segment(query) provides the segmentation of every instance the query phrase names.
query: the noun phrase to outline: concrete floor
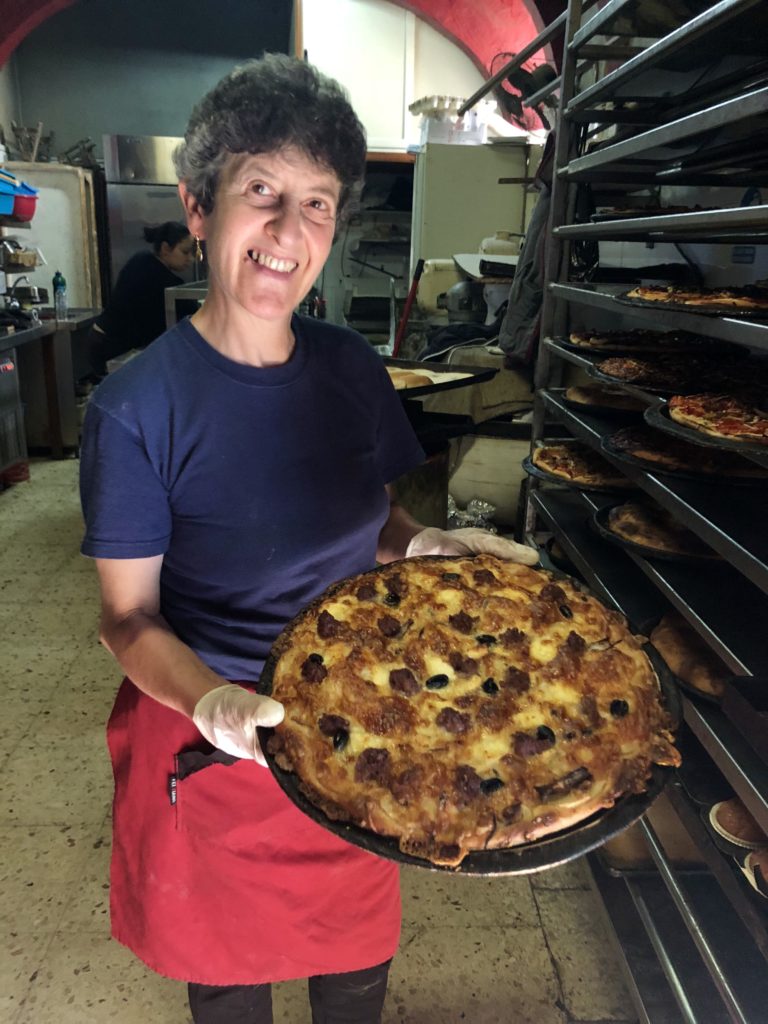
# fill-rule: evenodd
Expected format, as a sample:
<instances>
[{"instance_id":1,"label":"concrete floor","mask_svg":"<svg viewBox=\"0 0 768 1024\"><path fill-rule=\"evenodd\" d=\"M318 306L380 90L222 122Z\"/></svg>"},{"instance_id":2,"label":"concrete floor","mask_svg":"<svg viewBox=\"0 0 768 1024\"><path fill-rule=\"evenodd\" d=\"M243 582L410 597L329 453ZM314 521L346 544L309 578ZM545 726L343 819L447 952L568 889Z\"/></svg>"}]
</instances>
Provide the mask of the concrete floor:
<instances>
[{"instance_id":1,"label":"concrete floor","mask_svg":"<svg viewBox=\"0 0 768 1024\"><path fill-rule=\"evenodd\" d=\"M97 642L97 587L93 565L77 553L82 532L74 461L33 461L30 480L0 493L0 903L5 926L0 936L0 1021L9 1024L186 1024L190 1021L184 985L154 975L109 937L108 908L111 778L104 740L104 725L121 673ZM636 1021L635 1014L601 925L599 910L579 863L527 878L488 880L453 877L410 868L403 871L404 925L401 949L393 965L384 1019L387 1024L576 1024ZM310 1019L303 982L276 985L275 1020L281 1024L299 1024Z\"/></svg>"}]
</instances>

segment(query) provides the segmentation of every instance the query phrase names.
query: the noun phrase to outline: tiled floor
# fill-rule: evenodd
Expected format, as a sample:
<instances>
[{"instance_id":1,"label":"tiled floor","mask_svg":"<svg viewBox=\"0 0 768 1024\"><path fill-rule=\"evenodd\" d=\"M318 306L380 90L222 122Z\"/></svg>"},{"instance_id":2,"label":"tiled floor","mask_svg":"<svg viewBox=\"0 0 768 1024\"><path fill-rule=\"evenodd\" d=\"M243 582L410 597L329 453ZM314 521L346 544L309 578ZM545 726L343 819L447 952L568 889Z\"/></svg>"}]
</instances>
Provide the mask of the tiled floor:
<instances>
[{"instance_id":1,"label":"tiled floor","mask_svg":"<svg viewBox=\"0 0 768 1024\"><path fill-rule=\"evenodd\" d=\"M8 1024L189 1024L184 985L153 975L108 936L108 883L110 776L102 730L120 673L96 640L97 590L93 566L78 554L81 526L76 485L77 462L33 462L31 479L0 494L0 916L6 924L0 938L0 1022ZM408 868L403 872L404 920L402 947L393 967L385 1013L385 1024L560 1024L635 1021L635 1015L600 924L598 908L579 864L528 878L491 880L465 879ZM309 1020L304 985L298 982L276 986L275 1021L298 1024Z\"/></svg>"}]
</instances>

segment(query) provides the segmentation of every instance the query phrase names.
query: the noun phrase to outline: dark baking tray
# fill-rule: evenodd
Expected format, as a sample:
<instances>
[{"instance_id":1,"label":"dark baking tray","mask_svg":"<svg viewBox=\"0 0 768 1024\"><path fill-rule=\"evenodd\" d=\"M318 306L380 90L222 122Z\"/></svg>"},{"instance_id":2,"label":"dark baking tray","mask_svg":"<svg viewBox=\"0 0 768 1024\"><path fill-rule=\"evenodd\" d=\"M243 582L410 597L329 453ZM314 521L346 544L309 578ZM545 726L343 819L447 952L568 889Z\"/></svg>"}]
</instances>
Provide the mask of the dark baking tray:
<instances>
[{"instance_id":1,"label":"dark baking tray","mask_svg":"<svg viewBox=\"0 0 768 1024\"><path fill-rule=\"evenodd\" d=\"M607 356L623 356L641 358L658 355L731 355L737 358L747 357L749 351L736 343L696 336L691 332L691 341L688 345L677 348L671 346L655 347L650 341L647 348L640 348L629 345L625 346L591 348L587 346L577 345L564 338L553 339L558 346L588 358L601 358Z\"/></svg>"},{"instance_id":2,"label":"dark baking tray","mask_svg":"<svg viewBox=\"0 0 768 1024\"><path fill-rule=\"evenodd\" d=\"M534 464L530 455L522 459L522 467L526 473L555 485L586 492L609 493L619 493L636 490L638 486L628 479L624 484L601 485L585 484L563 478L549 473Z\"/></svg>"},{"instance_id":3,"label":"dark baking tray","mask_svg":"<svg viewBox=\"0 0 768 1024\"><path fill-rule=\"evenodd\" d=\"M723 712L737 728L747 742L766 764L768 764L768 677L737 677L729 682L721 704Z\"/></svg>"},{"instance_id":4,"label":"dark baking tray","mask_svg":"<svg viewBox=\"0 0 768 1024\"><path fill-rule=\"evenodd\" d=\"M553 552L554 545L558 542L558 538L552 535L544 545L544 549L548 558L554 567L561 572L579 581L580 585L582 584L582 578L578 571L577 567L568 559L564 551L562 557Z\"/></svg>"},{"instance_id":5,"label":"dark baking tray","mask_svg":"<svg viewBox=\"0 0 768 1024\"><path fill-rule=\"evenodd\" d=\"M565 394L565 389L550 389L550 393L554 395L562 404L573 411L598 416L602 418L626 422L630 420L636 421L642 417L645 407L635 410L622 409L596 404L578 402L567 398Z\"/></svg>"},{"instance_id":6,"label":"dark baking tray","mask_svg":"<svg viewBox=\"0 0 768 1024\"><path fill-rule=\"evenodd\" d=\"M628 292L614 296L616 302L632 307L648 309L652 308L664 311L680 312L704 316L712 316L751 320L764 320L768 318L768 310L754 310L740 309L729 306L708 306L704 307L680 303L642 300L628 297Z\"/></svg>"},{"instance_id":7,"label":"dark baking tray","mask_svg":"<svg viewBox=\"0 0 768 1024\"><path fill-rule=\"evenodd\" d=\"M665 387L650 385L643 382L632 381L610 376L594 365L584 370L588 376L604 384L621 387L634 388L652 395L666 397L676 394L682 394L693 389L693 393L699 390L701 385L691 383L690 387L679 383Z\"/></svg>"},{"instance_id":8,"label":"dark baking tray","mask_svg":"<svg viewBox=\"0 0 768 1024\"><path fill-rule=\"evenodd\" d=\"M715 561L722 561L721 557L713 551L712 555L700 555L669 552L660 550L622 538L609 529L607 525L607 517L614 505L606 505L594 511L590 519L592 525L600 536L624 550L640 555L645 558L656 559L675 562L708 563Z\"/></svg>"},{"instance_id":9,"label":"dark baking tray","mask_svg":"<svg viewBox=\"0 0 768 1024\"><path fill-rule=\"evenodd\" d=\"M667 403L659 403L648 407L644 413L644 419L649 425L679 438L704 447L714 447L746 455L757 455L768 456L768 445L761 445L724 438L714 437L678 423L669 416Z\"/></svg>"},{"instance_id":10,"label":"dark baking tray","mask_svg":"<svg viewBox=\"0 0 768 1024\"><path fill-rule=\"evenodd\" d=\"M625 452L616 450L610 444L612 435L606 435L601 439L600 448L602 452L616 461L635 469L638 469L656 476L663 476L700 483L725 483L731 486L765 487L768 482L768 472L764 477L732 475L673 469L668 468L658 463L647 462Z\"/></svg>"},{"instance_id":11,"label":"dark baking tray","mask_svg":"<svg viewBox=\"0 0 768 1024\"><path fill-rule=\"evenodd\" d=\"M398 389L397 393L402 398L413 398L464 387L490 380L498 374L498 368L492 367L486 367L468 366L404 360L391 358L384 358L384 364L390 367L432 373L465 373L471 375L464 378L405 389Z\"/></svg>"},{"instance_id":12,"label":"dark baking tray","mask_svg":"<svg viewBox=\"0 0 768 1024\"><path fill-rule=\"evenodd\" d=\"M279 767L266 748L274 729L259 727L258 733L261 746L272 774L289 799L304 813L322 827L354 845L389 860L429 870L472 876L496 876L528 874L566 863L595 849L633 824L642 817L673 776L675 769L653 764L645 793L621 797L612 807L599 812L577 825L537 841L503 850L474 851L468 854L457 868L438 865L401 852L397 839L381 835L355 825L331 820L302 793L296 775ZM658 677L664 704L672 720L672 727L675 731L682 720L682 706L678 690L666 664L650 644L646 643L643 647ZM257 689L259 693L271 695L273 675L277 660L271 652L266 661ZM557 579L568 578L578 589L590 593L582 582L562 573L546 570ZM377 573L391 569L391 565L385 565L371 571Z\"/></svg>"}]
</instances>

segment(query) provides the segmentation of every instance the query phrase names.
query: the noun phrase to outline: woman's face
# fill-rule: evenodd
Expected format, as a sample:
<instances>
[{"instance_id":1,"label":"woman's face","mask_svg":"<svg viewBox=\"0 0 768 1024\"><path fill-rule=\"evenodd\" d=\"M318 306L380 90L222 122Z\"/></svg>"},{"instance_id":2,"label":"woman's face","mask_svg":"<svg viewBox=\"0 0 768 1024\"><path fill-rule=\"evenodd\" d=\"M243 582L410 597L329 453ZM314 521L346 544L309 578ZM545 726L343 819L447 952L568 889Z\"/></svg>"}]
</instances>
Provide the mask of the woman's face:
<instances>
[{"instance_id":1,"label":"woman's face","mask_svg":"<svg viewBox=\"0 0 768 1024\"><path fill-rule=\"evenodd\" d=\"M203 214L182 184L181 194L187 208L190 231L205 240L210 282L230 300L261 320L288 320L319 275L328 256L333 240L341 185L336 175L298 150L291 148L272 153L232 155L222 170L211 214Z\"/></svg>"},{"instance_id":2,"label":"woman's face","mask_svg":"<svg viewBox=\"0 0 768 1024\"><path fill-rule=\"evenodd\" d=\"M189 235L172 247L166 242L161 243L160 259L172 271L179 274L183 274L191 267L194 257L194 239Z\"/></svg>"}]
</instances>

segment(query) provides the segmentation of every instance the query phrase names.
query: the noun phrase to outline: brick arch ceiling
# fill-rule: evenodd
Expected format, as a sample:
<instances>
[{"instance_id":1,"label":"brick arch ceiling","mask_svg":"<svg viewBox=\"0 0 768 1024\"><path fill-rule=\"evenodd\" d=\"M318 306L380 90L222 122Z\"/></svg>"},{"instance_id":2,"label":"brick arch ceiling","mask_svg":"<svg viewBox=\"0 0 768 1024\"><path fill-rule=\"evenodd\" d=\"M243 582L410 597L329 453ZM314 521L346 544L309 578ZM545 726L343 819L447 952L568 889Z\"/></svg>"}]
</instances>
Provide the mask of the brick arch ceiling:
<instances>
[{"instance_id":1,"label":"brick arch ceiling","mask_svg":"<svg viewBox=\"0 0 768 1024\"><path fill-rule=\"evenodd\" d=\"M393 0L421 17L461 47L485 74L495 53L503 51L516 52L536 34L542 23L538 7L545 11L546 21L553 17L552 6L561 6L561 0L447 0ZM24 38L49 17L74 4L77 0L0 0L0 66L5 63Z\"/></svg>"}]
</instances>

